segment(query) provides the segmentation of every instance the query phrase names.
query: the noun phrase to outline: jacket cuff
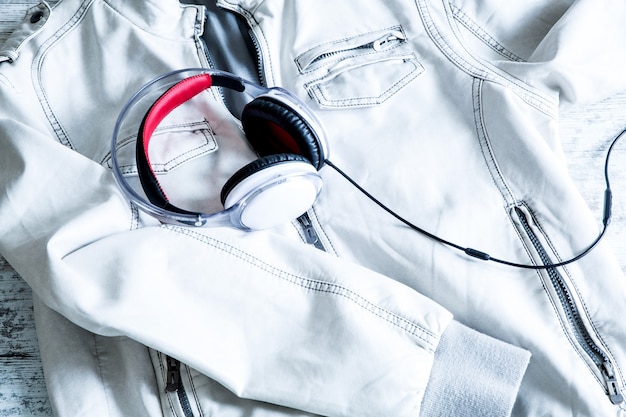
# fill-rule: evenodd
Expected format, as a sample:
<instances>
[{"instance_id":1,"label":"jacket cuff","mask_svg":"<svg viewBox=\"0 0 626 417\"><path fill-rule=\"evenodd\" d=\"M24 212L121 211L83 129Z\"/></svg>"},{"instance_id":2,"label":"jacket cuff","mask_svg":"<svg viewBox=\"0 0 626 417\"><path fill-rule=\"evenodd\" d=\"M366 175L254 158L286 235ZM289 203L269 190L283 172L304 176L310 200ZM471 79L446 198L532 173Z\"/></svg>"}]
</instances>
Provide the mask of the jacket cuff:
<instances>
[{"instance_id":1,"label":"jacket cuff","mask_svg":"<svg viewBox=\"0 0 626 417\"><path fill-rule=\"evenodd\" d=\"M474 417L478 415L485 417L497 417L510 416L522 378L527 368L530 357L529 352L473 330L453 320L443 334L435 354L435 359L421 408L420 417Z\"/></svg>"}]
</instances>

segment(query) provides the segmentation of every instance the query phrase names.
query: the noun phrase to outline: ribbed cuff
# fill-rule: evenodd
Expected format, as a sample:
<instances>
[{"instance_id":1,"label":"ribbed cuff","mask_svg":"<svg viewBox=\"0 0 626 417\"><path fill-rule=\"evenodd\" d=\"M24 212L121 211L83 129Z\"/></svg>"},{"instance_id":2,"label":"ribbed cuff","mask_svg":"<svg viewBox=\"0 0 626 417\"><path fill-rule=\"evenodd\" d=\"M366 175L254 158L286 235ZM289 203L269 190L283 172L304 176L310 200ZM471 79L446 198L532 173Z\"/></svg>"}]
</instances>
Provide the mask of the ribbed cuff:
<instances>
[{"instance_id":1,"label":"ribbed cuff","mask_svg":"<svg viewBox=\"0 0 626 417\"><path fill-rule=\"evenodd\" d=\"M510 416L521 382L530 358L529 352L480 333L453 321L444 332L435 354L435 360L422 404L420 417L501 417Z\"/></svg>"}]
</instances>

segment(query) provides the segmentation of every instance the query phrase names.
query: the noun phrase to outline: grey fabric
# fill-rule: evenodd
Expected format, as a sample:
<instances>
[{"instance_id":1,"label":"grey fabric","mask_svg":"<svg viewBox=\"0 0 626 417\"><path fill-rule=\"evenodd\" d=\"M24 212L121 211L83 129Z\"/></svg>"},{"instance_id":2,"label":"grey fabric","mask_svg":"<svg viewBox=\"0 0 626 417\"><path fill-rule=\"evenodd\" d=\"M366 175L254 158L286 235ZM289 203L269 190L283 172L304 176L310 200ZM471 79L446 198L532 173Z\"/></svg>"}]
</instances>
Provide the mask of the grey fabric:
<instances>
[{"instance_id":1,"label":"grey fabric","mask_svg":"<svg viewBox=\"0 0 626 417\"><path fill-rule=\"evenodd\" d=\"M201 4L206 7L206 16L205 29L202 37L206 45L209 62L213 68L230 72L250 81L260 84L258 65L256 61L256 51L248 33L247 25L236 15L218 8L214 2L206 0L199 2L191 0L187 0L182 3ZM250 97L226 89L222 89L224 96L234 115L239 116L244 105L250 101Z\"/></svg>"},{"instance_id":2,"label":"grey fabric","mask_svg":"<svg viewBox=\"0 0 626 417\"><path fill-rule=\"evenodd\" d=\"M501 417L510 415L520 384L531 355L526 351L474 331L453 320L442 336L441 341L435 353L435 360L423 402L420 417Z\"/></svg>"}]
</instances>

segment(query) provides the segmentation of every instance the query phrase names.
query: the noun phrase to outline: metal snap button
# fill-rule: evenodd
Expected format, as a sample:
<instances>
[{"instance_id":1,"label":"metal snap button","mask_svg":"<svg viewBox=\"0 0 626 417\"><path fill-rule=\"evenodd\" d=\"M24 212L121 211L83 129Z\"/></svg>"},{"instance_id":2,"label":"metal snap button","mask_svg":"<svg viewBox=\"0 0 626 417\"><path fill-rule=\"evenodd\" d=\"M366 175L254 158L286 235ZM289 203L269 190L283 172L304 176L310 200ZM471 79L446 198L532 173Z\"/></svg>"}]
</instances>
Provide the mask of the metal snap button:
<instances>
[{"instance_id":1,"label":"metal snap button","mask_svg":"<svg viewBox=\"0 0 626 417\"><path fill-rule=\"evenodd\" d=\"M33 13L30 18L30 22L34 24L35 23L39 22L44 16L44 12L42 11L37 11Z\"/></svg>"}]
</instances>

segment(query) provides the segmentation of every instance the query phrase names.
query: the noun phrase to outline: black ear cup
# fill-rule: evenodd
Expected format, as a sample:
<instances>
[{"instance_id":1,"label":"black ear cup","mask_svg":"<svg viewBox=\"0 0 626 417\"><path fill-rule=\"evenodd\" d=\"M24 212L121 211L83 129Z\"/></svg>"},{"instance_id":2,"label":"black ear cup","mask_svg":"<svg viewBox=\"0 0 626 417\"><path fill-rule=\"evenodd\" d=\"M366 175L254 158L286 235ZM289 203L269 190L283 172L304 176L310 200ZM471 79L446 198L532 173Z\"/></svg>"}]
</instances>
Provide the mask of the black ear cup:
<instances>
[{"instance_id":1,"label":"black ear cup","mask_svg":"<svg viewBox=\"0 0 626 417\"><path fill-rule=\"evenodd\" d=\"M261 157L279 153L290 153L304 156L318 171L323 166L325 157L322 145L319 138L313 129L299 113L287 104L272 97L260 96L245 106L242 112L241 120L244 131L248 140Z\"/></svg>"},{"instance_id":2,"label":"black ear cup","mask_svg":"<svg viewBox=\"0 0 626 417\"><path fill-rule=\"evenodd\" d=\"M226 200L232 191L245 180L262 171L268 168L279 164L296 162L310 164L307 158L296 154L281 153L264 156L246 165L234 173L227 181L222 188L220 196L222 204L226 206Z\"/></svg>"}]
</instances>

